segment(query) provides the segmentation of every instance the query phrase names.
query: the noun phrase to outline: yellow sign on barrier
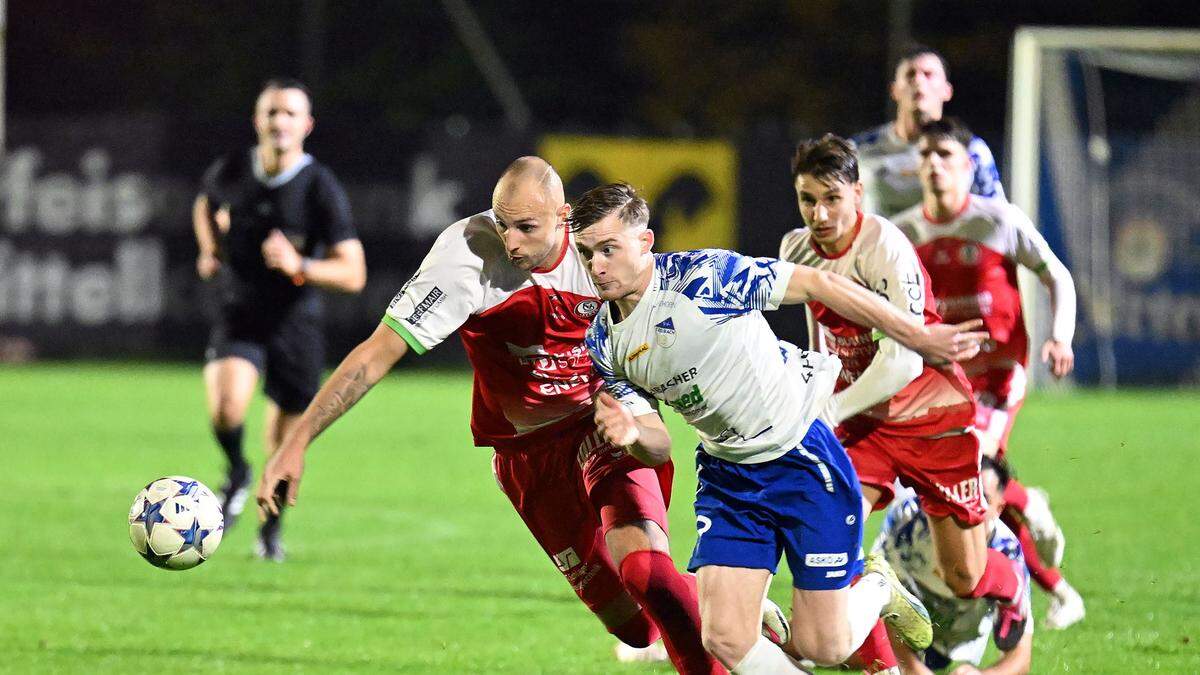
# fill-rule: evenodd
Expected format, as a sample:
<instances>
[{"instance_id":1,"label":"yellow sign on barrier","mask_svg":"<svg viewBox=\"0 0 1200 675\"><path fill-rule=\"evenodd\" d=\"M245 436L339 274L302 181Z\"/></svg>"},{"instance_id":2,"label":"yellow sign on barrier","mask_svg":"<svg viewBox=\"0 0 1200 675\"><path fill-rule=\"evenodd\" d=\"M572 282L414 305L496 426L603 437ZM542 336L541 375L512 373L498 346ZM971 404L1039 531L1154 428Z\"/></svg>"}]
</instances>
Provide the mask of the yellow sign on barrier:
<instances>
[{"instance_id":1,"label":"yellow sign on barrier","mask_svg":"<svg viewBox=\"0 0 1200 675\"><path fill-rule=\"evenodd\" d=\"M588 136L548 135L541 138L539 154L557 168L564 182L568 200L573 199L592 187L616 181L625 181L637 188L650 205L651 225L656 234L656 251L671 251L704 248L736 248L737 173L735 152L731 144L724 141L660 140Z\"/></svg>"}]
</instances>

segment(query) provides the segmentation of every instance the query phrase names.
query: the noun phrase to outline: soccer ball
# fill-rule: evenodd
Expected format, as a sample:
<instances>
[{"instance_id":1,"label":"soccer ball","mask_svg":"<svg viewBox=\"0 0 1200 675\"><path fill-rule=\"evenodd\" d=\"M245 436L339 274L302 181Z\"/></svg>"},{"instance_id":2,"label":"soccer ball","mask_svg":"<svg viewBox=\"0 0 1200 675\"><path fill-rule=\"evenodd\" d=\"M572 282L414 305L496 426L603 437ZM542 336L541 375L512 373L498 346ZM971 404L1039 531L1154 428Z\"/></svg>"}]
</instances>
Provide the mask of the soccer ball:
<instances>
[{"instance_id":1,"label":"soccer ball","mask_svg":"<svg viewBox=\"0 0 1200 675\"><path fill-rule=\"evenodd\" d=\"M220 503L211 490L198 481L184 476L169 476L152 481L136 497L129 511L129 533L134 549L154 566L174 570L190 569L202 563L216 551L223 534L224 521Z\"/></svg>"}]
</instances>

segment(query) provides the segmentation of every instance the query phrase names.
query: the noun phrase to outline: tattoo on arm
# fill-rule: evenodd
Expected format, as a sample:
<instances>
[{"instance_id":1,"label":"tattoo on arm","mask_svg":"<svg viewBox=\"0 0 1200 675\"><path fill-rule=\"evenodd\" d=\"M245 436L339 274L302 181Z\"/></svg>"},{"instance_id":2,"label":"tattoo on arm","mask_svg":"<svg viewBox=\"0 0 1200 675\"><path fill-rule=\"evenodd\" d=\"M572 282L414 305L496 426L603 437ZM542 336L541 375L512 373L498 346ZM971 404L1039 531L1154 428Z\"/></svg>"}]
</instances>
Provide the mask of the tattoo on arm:
<instances>
[{"instance_id":1,"label":"tattoo on arm","mask_svg":"<svg viewBox=\"0 0 1200 675\"><path fill-rule=\"evenodd\" d=\"M355 403L363 397L373 384L367 381L367 368L365 364L352 371L339 376L339 380L329 393L329 401L315 403L315 414L310 424L310 431L312 438L316 437L337 419L347 412Z\"/></svg>"}]
</instances>

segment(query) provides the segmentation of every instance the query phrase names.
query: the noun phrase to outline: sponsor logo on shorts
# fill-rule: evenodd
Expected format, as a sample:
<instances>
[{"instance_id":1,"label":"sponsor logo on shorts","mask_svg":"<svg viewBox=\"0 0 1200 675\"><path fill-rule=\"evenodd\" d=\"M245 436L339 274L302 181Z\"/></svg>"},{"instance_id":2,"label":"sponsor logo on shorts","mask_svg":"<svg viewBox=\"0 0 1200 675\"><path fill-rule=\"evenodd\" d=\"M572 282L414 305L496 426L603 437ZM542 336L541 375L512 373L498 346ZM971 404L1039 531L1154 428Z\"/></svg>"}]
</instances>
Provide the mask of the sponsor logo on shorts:
<instances>
[{"instance_id":1,"label":"sponsor logo on shorts","mask_svg":"<svg viewBox=\"0 0 1200 675\"><path fill-rule=\"evenodd\" d=\"M805 555L805 567L840 567L846 565L848 561L848 554L844 552L840 553L810 553Z\"/></svg>"},{"instance_id":2,"label":"sponsor logo on shorts","mask_svg":"<svg viewBox=\"0 0 1200 675\"><path fill-rule=\"evenodd\" d=\"M592 300L584 300L578 303L575 308L575 313L581 317L590 319L596 315L601 304L596 300Z\"/></svg>"},{"instance_id":3,"label":"sponsor logo on shorts","mask_svg":"<svg viewBox=\"0 0 1200 675\"><path fill-rule=\"evenodd\" d=\"M422 317L428 312L440 304L445 299L445 295L439 288L435 286L429 292L421 302L417 304L413 311L405 320L411 325L418 325Z\"/></svg>"},{"instance_id":4,"label":"sponsor logo on shorts","mask_svg":"<svg viewBox=\"0 0 1200 675\"><path fill-rule=\"evenodd\" d=\"M705 516L698 515L696 516L697 526L697 536L700 537L711 528L712 524L711 519Z\"/></svg>"},{"instance_id":5,"label":"sponsor logo on shorts","mask_svg":"<svg viewBox=\"0 0 1200 675\"><path fill-rule=\"evenodd\" d=\"M631 362L638 358L648 351L650 347L648 343L643 343L627 356L627 362Z\"/></svg>"},{"instance_id":6,"label":"sponsor logo on shorts","mask_svg":"<svg viewBox=\"0 0 1200 675\"><path fill-rule=\"evenodd\" d=\"M571 547L551 556L556 566L561 572L565 574L570 570L580 565L582 561L572 547Z\"/></svg>"},{"instance_id":7,"label":"sponsor logo on shorts","mask_svg":"<svg viewBox=\"0 0 1200 675\"><path fill-rule=\"evenodd\" d=\"M840 578L846 576L848 570L837 570L835 571L827 571L825 574L825 578Z\"/></svg>"},{"instance_id":8,"label":"sponsor logo on shorts","mask_svg":"<svg viewBox=\"0 0 1200 675\"><path fill-rule=\"evenodd\" d=\"M667 348L671 347L676 342L676 331L671 317L669 317L655 325L656 338L656 342L660 347Z\"/></svg>"},{"instance_id":9,"label":"sponsor logo on shorts","mask_svg":"<svg viewBox=\"0 0 1200 675\"><path fill-rule=\"evenodd\" d=\"M980 481L978 477L968 479L964 480L952 486L946 486L940 483L934 482L939 491L954 503L962 505L971 505L979 503L981 499Z\"/></svg>"}]
</instances>

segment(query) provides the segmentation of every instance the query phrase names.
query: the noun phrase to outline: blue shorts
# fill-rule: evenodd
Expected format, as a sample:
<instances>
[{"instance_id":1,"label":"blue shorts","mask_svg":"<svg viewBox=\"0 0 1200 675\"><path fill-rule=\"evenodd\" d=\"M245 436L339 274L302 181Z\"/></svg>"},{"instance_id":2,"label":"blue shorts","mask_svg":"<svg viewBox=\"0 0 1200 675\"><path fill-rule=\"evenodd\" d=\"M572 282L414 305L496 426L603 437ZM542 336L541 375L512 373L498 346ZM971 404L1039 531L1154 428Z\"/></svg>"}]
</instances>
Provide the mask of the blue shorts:
<instances>
[{"instance_id":1,"label":"blue shorts","mask_svg":"<svg viewBox=\"0 0 1200 675\"><path fill-rule=\"evenodd\" d=\"M769 570L775 573L782 552L786 554L795 587L802 590L830 590L845 587L862 569L860 554L862 539L862 500L859 482L844 448L824 423L814 422L800 445L775 460L756 464L738 464L714 457L699 449L697 454L698 484L695 506L698 538L688 569L692 571L711 565Z\"/></svg>"}]
</instances>

